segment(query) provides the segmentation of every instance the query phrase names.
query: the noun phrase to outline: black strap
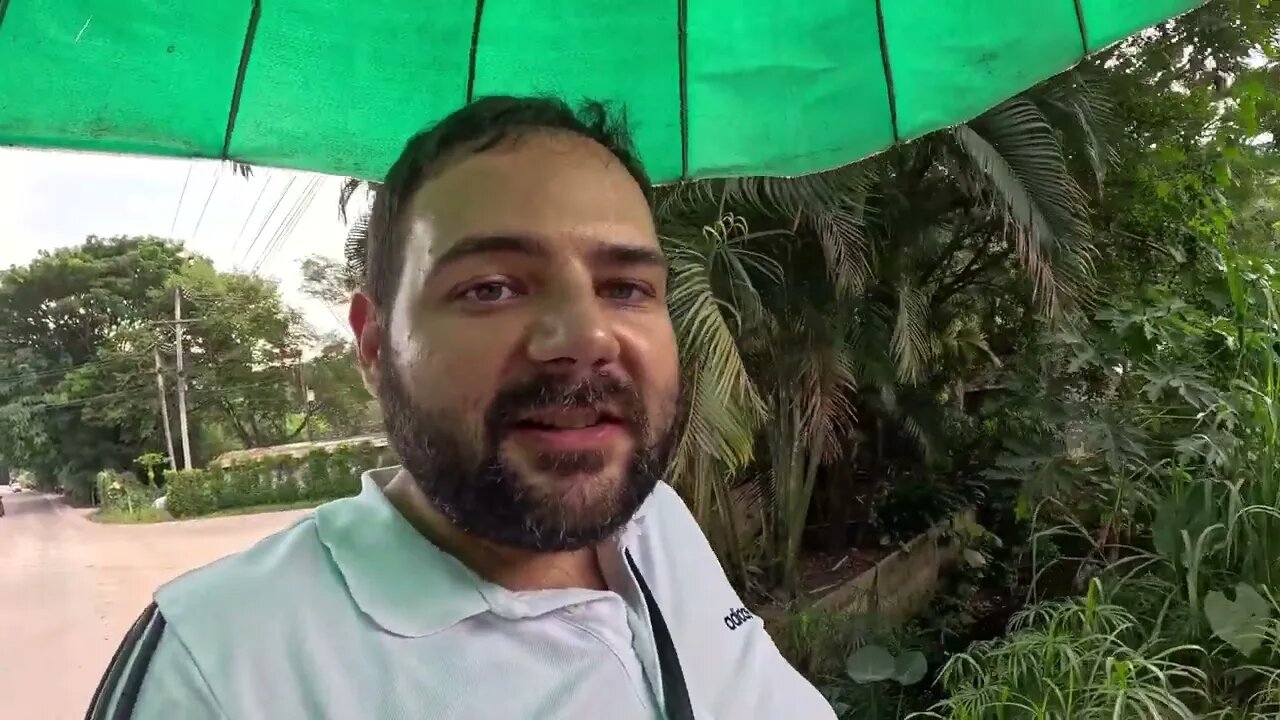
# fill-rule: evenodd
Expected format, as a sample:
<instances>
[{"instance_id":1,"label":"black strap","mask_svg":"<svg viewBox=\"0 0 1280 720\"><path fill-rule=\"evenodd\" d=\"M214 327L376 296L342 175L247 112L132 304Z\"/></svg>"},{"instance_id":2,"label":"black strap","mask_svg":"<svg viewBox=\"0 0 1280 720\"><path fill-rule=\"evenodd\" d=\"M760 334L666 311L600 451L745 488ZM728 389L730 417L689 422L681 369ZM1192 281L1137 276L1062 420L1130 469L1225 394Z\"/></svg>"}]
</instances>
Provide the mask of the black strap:
<instances>
[{"instance_id":1,"label":"black strap","mask_svg":"<svg viewBox=\"0 0 1280 720\"><path fill-rule=\"evenodd\" d=\"M625 556L644 598L652 627L659 659L661 677L667 720L696 720L692 707L685 679L674 644L660 609L636 563L628 550Z\"/></svg>"},{"instance_id":2,"label":"black strap","mask_svg":"<svg viewBox=\"0 0 1280 720\"><path fill-rule=\"evenodd\" d=\"M165 619L153 602L146 608L135 622L117 649L101 679L85 716L85 720L129 720L132 716L135 705L152 658L165 628ZM113 708L111 701L120 687L119 695ZM128 677L123 676L127 667Z\"/></svg>"}]
</instances>

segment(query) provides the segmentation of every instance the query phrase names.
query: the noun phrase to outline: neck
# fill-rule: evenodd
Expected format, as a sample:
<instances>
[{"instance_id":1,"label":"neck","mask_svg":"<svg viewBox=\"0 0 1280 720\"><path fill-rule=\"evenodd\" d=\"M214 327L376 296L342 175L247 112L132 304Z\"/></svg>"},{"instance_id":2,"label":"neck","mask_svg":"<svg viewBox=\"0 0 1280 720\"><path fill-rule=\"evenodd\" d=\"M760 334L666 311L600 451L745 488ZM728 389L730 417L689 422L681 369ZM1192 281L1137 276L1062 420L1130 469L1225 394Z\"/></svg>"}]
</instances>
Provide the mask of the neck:
<instances>
[{"instance_id":1,"label":"neck","mask_svg":"<svg viewBox=\"0 0 1280 720\"><path fill-rule=\"evenodd\" d=\"M501 545L471 535L456 527L430 500L410 475L402 469L383 489L385 496L410 524L435 545L458 559L484 579L513 591L573 588L607 589L594 547L560 552L538 552Z\"/></svg>"}]
</instances>

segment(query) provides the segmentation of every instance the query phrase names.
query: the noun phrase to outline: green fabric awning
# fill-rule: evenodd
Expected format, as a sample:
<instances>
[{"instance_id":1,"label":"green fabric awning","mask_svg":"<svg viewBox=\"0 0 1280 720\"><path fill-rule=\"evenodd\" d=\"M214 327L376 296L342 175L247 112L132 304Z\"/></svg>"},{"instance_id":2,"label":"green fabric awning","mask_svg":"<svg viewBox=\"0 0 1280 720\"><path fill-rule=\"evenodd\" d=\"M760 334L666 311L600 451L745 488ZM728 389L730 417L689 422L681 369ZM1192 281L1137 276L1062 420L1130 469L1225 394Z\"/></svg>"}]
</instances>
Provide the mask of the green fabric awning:
<instances>
[{"instance_id":1,"label":"green fabric awning","mask_svg":"<svg viewBox=\"0 0 1280 720\"><path fill-rule=\"evenodd\" d=\"M1199 5L1203 0L740 0L385 0L355 5L334 0L0 0L0 144L235 160L379 180L408 137L477 95L530 93L613 100L626 106L644 160L656 179L756 174L795 175L839 166L934 130L963 122L1127 35Z\"/></svg>"}]
</instances>

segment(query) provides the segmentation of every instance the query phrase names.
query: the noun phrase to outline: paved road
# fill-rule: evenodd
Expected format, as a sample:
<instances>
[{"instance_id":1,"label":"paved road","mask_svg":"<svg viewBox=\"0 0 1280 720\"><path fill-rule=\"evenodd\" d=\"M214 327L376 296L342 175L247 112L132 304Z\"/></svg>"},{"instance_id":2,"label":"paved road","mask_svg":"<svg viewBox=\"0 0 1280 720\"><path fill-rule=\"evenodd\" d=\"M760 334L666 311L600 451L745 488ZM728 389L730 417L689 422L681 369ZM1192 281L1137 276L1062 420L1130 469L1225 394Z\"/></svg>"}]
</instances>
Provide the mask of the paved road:
<instances>
[{"instance_id":1,"label":"paved road","mask_svg":"<svg viewBox=\"0 0 1280 720\"><path fill-rule=\"evenodd\" d=\"M89 521L86 511L67 508L54 497L31 493L8 494L8 488L0 488L7 514L0 521L0 720L75 720L82 717L102 671L124 633L145 605L155 587L178 575L249 546L261 538L293 523L308 510L148 525L102 525Z\"/></svg>"}]
</instances>

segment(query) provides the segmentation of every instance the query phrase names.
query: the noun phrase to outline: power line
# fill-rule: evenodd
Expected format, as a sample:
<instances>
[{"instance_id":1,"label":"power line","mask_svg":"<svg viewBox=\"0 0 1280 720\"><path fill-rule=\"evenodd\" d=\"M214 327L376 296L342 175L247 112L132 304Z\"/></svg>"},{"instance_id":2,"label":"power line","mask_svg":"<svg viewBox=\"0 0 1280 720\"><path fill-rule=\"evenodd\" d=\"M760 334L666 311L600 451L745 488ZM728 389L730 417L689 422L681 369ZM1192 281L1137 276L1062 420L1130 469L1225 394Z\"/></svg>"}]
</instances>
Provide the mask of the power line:
<instances>
[{"instance_id":1,"label":"power line","mask_svg":"<svg viewBox=\"0 0 1280 720\"><path fill-rule=\"evenodd\" d=\"M141 359L143 354L150 353L156 344L151 344L146 349L135 353L127 353L110 360L97 360L68 366L64 368L17 374L9 376L0 377L0 381L23 380L34 379L68 374L77 370L113 365L122 360Z\"/></svg>"},{"instance_id":2,"label":"power line","mask_svg":"<svg viewBox=\"0 0 1280 720\"><path fill-rule=\"evenodd\" d=\"M310 198L314 196L317 181L312 179L295 200L281 222L277 226L272 236L264 247L263 252L250 270L250 274L256 274L266 261L278 248L283 238L287 236L295 225L300 214L300 210L305 204L309 204Z\"/></svg>"},{"instance_id":3,"label":"power line","mask_svg":"<svg viewBox=\"0 0 1280 720\"><path fill-rule=\"evenodd\" d=\"M209 204L220 179L222 172L222 164L216 165L215 178L199 216L194 230L191 236L192 241L196 238Z\"/></svg>"},{"instance_id":4,"label":"power line","mask_svg":"<svg viewBox=\"0 0 1280 720\"><path fill-rule=\"evenodd\" d=\"M243 239L245 231L271 180L271 170L268 170L264 178L263 185L244 220L228 256L234 257L236 250Z\"/></svg>"},{"instance_id":5,"label":"power line","mask_svg":"<svg viewBox=\"0 0 1280 720\"><path fill-rule=\"evenodd\" d=\"M269 212L262 220L252 241L246 251L240 262L236 263L237 267L242 266L252 253L263 233L267 224L274 215L296 179L296 175L289 178L288 182L284 188Z\"/></svg>"},{"instance_id":6,"label":"power line","mask_svg":"<svg viewBox=\"0 0 1280 720\"><path fill-rule=\"evenodd\" d=\"M169 237L173 236L179 214L185 195L194 163L189 162L181 193L176 206L171 224L171 228L169 232Z\"/></svg>"},{"instance_id":7,"label":"power line","mask_svg":"<svg viewBox=\"0 0 1280 720\"><path fill-rule=\"evenodd\" d=\"M257 273L270 257L282 247L292 235L302 217L313 201L319 186L320 178L313 178L295 203L290 213L277 229L275 234L250 273Z\"/></svg>"},{"instance_id":8,"label":"power line","mask_svg":"<svg viewBox=\"0 0 1280 720\"><path fill-rule=\"evenodd\" d=\"M15 374L8 376L0 376L0 382L32 380L69 374L78 370L109 366L132 360L141 361L148 359L153 350L158 347L167 350L171 347L172 343L168 343L163 340L158 340L138 350L121 354L111 359L90 361L67 366L62 368ZM257 360L253 355L254 349L250 347L242 347L226 352L217 353L218 360ZM217 321L219 318L191 318L189 324L203 324ZM205 352L197 343L191 350ZM201 339L197 334L189 338L196 341ZM119 374L128 375L127 371Z\"/></svg>"},{"instance_id":9,"label":"power line","mask_svg":"<svg viewBox=\"0 0 1280 720\"><path fill-rule=\"evenodd\" d=\"M64 402L52 403L38 403L22 406L26 410L40 411L44 410L69 408L87 404L95 401L135 394L149 390L148 386L144 385L140 387L69 400ZM251 389L271 385L280 385L279 380L272 379L236 386L218 388L218 392L226 392Z\"/></svg>"}]
</instances>

